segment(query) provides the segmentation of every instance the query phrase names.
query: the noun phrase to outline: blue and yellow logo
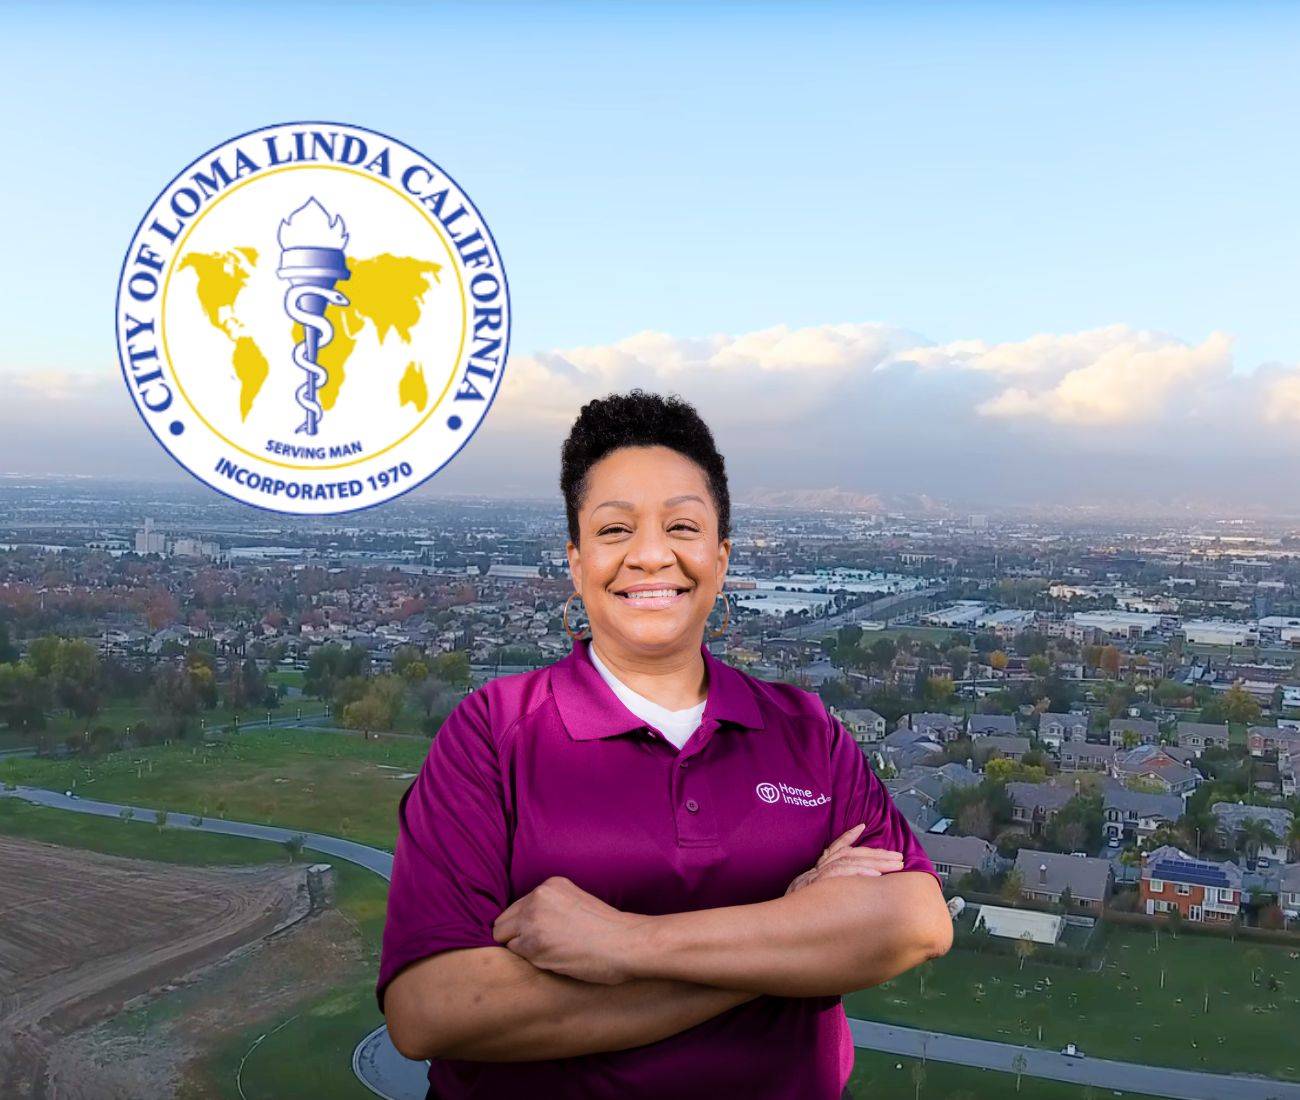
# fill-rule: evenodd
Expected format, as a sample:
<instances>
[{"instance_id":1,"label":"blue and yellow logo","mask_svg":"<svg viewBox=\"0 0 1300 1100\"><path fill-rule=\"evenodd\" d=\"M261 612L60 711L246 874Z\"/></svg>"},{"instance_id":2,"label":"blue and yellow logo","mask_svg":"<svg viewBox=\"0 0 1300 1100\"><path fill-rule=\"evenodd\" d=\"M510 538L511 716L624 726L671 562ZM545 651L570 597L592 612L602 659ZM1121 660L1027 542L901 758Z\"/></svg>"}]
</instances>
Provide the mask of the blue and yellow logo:
<instances>
[{"instance_id":1,"label":"blue and yellow logo","mask_svg":"<svg viewBox=\"0 0 1300 1100\"><path fill-rule=\"evenodd\" d=\"M492 235L474 204L436 164L400 142L368 130L331 123L277 125L242 136L204 154L172 180L143 218L125 258L118 292L117 337L124 377L142 418L173 457L204 482L235 499L283 513L332 514L374 506L416 487L452 459L482 422L501 383L509 343L510 311L505 273Z\"/></svg>"}]
</instances>

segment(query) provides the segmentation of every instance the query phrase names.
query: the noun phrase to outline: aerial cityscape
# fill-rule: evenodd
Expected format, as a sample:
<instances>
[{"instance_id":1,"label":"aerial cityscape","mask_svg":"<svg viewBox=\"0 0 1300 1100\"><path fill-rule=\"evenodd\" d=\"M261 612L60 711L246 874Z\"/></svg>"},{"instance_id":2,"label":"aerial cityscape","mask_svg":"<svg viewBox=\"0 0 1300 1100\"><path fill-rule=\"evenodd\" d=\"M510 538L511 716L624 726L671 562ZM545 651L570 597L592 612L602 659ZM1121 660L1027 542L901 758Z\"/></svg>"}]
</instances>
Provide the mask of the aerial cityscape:
<instances>
[{"instance_id":1,"label":"aerial cityscape","mask_svg":"<svg viewBox=\"0 0 1300 1100\"><path fill-rule=\"evenodd\" d=\"M1290 1095L1280 1091L1219 1092L1241 1072L1300 1083L1300 1064L1276 1037L1300 994L1300 526L1221 518L1181 525L927 512L907 514L738 504L727 588L731 618L709 647L727 663L816 692L854 738L944 879L957 942L948 957L844 1001L856 1027L911 1028L938 1041L955 1034L1014 1048L1003 1065L1029 1088L1060 1089L1061 1072L1027 1059L1133 1063L1124 1095ZM320 835L391 853L395 806L450 709L486 680L549 664L570 649L561 614L569 592L562 508L552 501L410 498L369 516L297 520L217 502L198 487L11 478L0 483L0 804L0 836L61 840L104 852L186 863L181 842L257 845L205 833L238 822L282 838L257 856L213 849L210 867L148 880L151 906L103 890L103 927L73 931L51 921L12 971L21 995L6 1022L0 1083L9 1095L48 1072L73 1081L93 1071L126 1095L150 1081L202 1080L243 1057L241 1084L274 1089L295 1049L326 1049L345 1062L380 1023L363 978L383 913L382 879L320 852ZM242 962L220 950L256 942L267 973L294 974L295 998L267 980L202 1041L193 1030L221 1004ZM144 969L126 929L179 902L159 971ZM119 952L119 962L72 988L52 985L48 958ZM10 853L20 896L72 865L22 863ZM972 1096L995 1095L997 1074L988 1068L961 1080ZM356 1072L379 1087L393 1071L375 1051ZM297 1021L250 1054L247 1036L286 1021ZM44 807L108 806L103 820ZM956 1070L957 1056L928 1063L932 1081ZM311 962L333 952L344 962L332 977ZM1072 1069L1082 1090L1116 1084ZM143 1019L169 1020L143 1047ZM297 938L258 939L300 921ZM177 986L184 958L206 963ZM335 1007L308 1012L302 998Z\"/></svg>"},{"instance_id":2,"label":"aerial cityscape","mask_svg":"<svg viewBox=\"0 0 1300 1100\"><path fill-rule=\"evenodd\" d=\"M732 1100L1300 1100L1300 314L1297 301L1300 4L677 0L166 4L44 0L0 5L6 337L0 347L0 1100Z\"/></svg>"}]
</instances>

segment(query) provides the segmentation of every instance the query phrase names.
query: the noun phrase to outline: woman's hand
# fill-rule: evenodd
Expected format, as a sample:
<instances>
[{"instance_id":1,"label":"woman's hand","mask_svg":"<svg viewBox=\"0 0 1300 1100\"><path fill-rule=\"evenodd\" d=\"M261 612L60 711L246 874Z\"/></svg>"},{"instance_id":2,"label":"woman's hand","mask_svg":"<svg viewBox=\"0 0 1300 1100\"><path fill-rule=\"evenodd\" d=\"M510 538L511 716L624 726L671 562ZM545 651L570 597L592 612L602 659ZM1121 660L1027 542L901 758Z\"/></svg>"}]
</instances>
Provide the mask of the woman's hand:
<instances>
[{"instance_id":1,"label":"woman's hand","mask_svg":"<svg viewBox=\"0 0 1300 1100\"><path fill-rule=\"evenodd\" d=\"M617 985L632 978L625 965L629 934L651 918L617 910L561 876L552 876L504 910L493 924L493 936L499 943L542 969L596 984Z\"/></svg>"},{"instance_id":2,"label":"woman's hand","mask_svg":"<svg viewBox=\"0 0 1300 1100\"><path fill-rule=\"evenodd\" d=\"M902 853L885 849L851 846L865 828L865 824L859 824L840 835L823 853L814 867L802 873L793 880L785 892L786 896L821 879L849 875L878 876L903 869Z\"/></svg>"}]
</instances>

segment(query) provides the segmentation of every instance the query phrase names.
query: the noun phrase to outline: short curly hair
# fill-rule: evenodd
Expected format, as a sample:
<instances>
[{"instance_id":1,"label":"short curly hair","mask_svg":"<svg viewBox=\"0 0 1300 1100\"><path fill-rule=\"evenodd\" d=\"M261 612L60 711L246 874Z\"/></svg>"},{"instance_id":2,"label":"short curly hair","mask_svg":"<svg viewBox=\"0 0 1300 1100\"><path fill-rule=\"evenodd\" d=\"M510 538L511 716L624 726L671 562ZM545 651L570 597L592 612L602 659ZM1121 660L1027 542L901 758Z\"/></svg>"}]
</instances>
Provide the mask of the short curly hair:
<instances>
[{"instance_id":1,"label":"short curly hair","mask_svg":"<svg viewBox=\"0 0 1300 1100\"><path fill-rule=\"evenodd\" d=\"M724 459L716 447L712 433L694 407L677 395L664 396L637 389L624 394L611 394L584 404L562 447L560 486L564 497L570 541L579 543L579 511L586 493L589 470L608 454L623 447L666 446L694 462L705 474L719 521L719 540L730 538L730 498Z\"/></svg>"}]
</instances>

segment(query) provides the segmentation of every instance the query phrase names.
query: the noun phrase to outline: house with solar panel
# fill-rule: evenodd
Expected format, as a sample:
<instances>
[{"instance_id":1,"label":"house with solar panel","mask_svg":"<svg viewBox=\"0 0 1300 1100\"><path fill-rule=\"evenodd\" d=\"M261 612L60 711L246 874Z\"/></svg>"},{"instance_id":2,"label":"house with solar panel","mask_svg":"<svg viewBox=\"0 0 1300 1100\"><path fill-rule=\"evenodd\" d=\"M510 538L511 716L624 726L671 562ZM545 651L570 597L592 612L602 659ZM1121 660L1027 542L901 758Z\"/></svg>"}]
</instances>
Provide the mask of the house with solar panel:
<instances>
[{"instance_id":1,"label":"house with solar panel","mask_svg":"<svg viewBox=\"0 0 1300 1100\"><path fill-rule=\"evenodd\" d=\"M1207 923L1226 923L1240 913L1243 895L1241 868L1229 861L1222 862L1196 858L1171 845L1165 845L1143 854L1140 887L1141 910L1150 915L1159 915L1177 909L1186 920Z\"/></svg>"},{"instance_id":2,"label":"house with solar panel","mask_svg":"<svg viewBox=\"0 0 1300 1100\"><path fill-rule=\"evenodd\" d=\"M1117 751L1111 762L1110 771L1111 775L1127 785L1136 780L1152 783L1165 793L1182 796L1192 793L1203 778L1194 768L1180 761L1175 754L1180 753L1191 758L1191 751L1153 745L1143 745L1129 751Z\"/></svg>"}]
</instances>

